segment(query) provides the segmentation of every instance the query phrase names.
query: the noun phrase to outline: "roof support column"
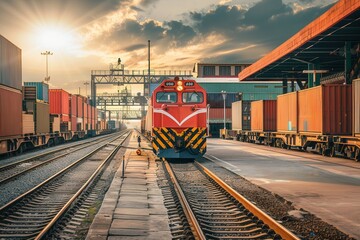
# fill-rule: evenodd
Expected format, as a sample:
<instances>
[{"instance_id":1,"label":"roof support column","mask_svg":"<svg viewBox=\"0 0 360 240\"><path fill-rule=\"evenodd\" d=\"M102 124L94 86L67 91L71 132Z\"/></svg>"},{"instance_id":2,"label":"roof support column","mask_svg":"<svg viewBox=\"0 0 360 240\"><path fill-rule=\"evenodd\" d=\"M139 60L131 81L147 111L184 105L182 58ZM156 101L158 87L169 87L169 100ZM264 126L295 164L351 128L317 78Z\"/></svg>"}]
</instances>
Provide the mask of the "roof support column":
<instances>
[{"instance_id":1,"label":"roof support column","mask_svg":"<svg viewBox=\"0 0 360 240\"><path fill-rule=\"evenodd\" d=\"M282 91L283 89L282 93L285 94L288 92L287 79L288 78L284 78L282 81Z\"/></svg>"},{"instance_id":2,"label":"roof support column","mask_svg":"<svg viewBox=\"0 0 360 240\"><path fill-rule=\"evenodd\" d=\"M314 78L312 73L308 73L308 88L312 88L313 86L314 80L313 82ZM314 64L310 63L308 63L308 70L314 70Z\"/></svg>"},{"instance_id":3,"label":"roof support column","mask_svg":"<svg viewBox=\"0 0 360 240\"><path fill-rule=\"evenodd\" d=\"M345 83L347 84L351 84L350 74L351 68L351 42L347 41L348 42L345 42L344 50L345 56L345 65L344 69L346 70L344 72L345 76Z\"/></svg>"},{"instance_id":4,"label":"roof support column","mask_svg":"<svg viewBox=\"0 0 360 240\"><path fill-rule=\"evenodd\" d=\"M314 64L314 68L315 72L314 70L315 77L314 75L315 82L315 86L319 86L320 84L320 78L321 74L320 76L321 73L316 73L316 69L321 69L319 64Z\"/></svg>"}]
</instances>

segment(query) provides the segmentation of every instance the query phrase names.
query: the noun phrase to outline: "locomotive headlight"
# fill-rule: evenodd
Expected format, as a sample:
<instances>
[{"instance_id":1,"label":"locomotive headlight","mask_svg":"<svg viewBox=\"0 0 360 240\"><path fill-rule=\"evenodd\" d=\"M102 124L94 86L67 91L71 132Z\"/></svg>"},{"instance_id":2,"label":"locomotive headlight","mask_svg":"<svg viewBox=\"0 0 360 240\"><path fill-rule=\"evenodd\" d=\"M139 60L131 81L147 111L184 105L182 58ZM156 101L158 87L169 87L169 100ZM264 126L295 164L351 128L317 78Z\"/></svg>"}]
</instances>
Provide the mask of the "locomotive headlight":
<instances>
[{"instance_id":1,"label":"locomotive headlight","mask_svg":"<svg viewBox=\"0 0 360 240\"><path fill-rule=\"evenodd\" d=\"M183 86L177 86L176 90L177 88L177 91L182 91L183 90Z\"/></svg>"},{"instance_id":2,"label":"locomotive headlight","mask_svg":"<svg viewBox=\"0 0 360 240\"><path fill-rule=\"evenodd\" d=\"M183 85L182 81L178 81L177 84L178 86L182 86Z\"/></svg>"}]
</instances>

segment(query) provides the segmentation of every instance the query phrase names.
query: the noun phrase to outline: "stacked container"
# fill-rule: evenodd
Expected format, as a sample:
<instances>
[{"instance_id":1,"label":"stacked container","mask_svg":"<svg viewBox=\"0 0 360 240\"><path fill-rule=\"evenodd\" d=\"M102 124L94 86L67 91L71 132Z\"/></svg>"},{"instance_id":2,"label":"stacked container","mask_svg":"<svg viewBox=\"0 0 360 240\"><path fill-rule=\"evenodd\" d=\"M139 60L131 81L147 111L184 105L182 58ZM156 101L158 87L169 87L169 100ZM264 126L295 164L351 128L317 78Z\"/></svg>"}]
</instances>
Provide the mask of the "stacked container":
<instances>
[{"instance_id":1,"label":"stacked container","mask_svg":"<svg viewBox=\"0 0 360 240\"><path fill-rule=\"evenodd\" d=\"M251 130L261 132L276 131L276 100L261 100L259 101L255 101L251 102Z\"/></svg>"},{"instance_id":2,"label":"stacked container","mask_svg":"<svg viewBox=\"0 0 360 240\"><path fill-rule=\"evenodd\" d=\"M67 132L71 130L70 115L70 94L64 90L60 89L50 89L49 91L50 109L50 113L52 114L56 114L60 116L60 129L62 129L58 131L64 132Z\"/></svg>"},{"instance_id":3,"label":"stacked container","mask_svg":"<svg viewBox=\"0 0 360 240\"><path fill-rule=\"evenodd\" d=\"M32 87L32 88L29 89L33 89L33 87L37 87L36 88L36 95L35 99L40 100L46 103L50 102L49 101L49 85L43 82L24 82L24 88L26 89L26 87ZM31 100L35 100L33 99L28 99ZM26 90L25 91L26 94ZM26 101L26 98L25 99Z\"/></svg>"},{"instance_id":4,"label":"stacked container","mask_svg":"<svg viewBox=\"0 0 360 240\"><path fill-rule=\"evenodd\" d=\"M83 97L79 95L76 95L77 115L76 113L76 127L72 130L75 131L83 131L84 129L84 123L83 119L84 115L84 104Z\"/></svg>"},{"instance_id":5,"label":"stacked container","mask_svg":"<svg viewBox=\"0 0 360 240\"><path fill-rule=\"evenodd\" d=\"M22 80L21 57L21 49L20 49L1 35L0 36L0 105L0 138L5 137L21 135L22 133L22 95L21 91L22 87Z\"/></svg>"},{"instance_id":6,"label":"stacked container","mask_svg":"<svg viewBox=\"0 0 360 240\"><path fill-rule=\"evenodd\" d=\"M24 82L24 106L23 110L28 114L33 114L34 123L35 127L35 134L45 134L50 132L50 107L48 103L49 101L48 84L41 82ZM35 86L36 95L34 95L34 88Z\"/></svg>"},{"instance_id":7,"label":"stacked container","mask_svg":"<svg viewBox=\"0 0 360 240\"><path fill-rule=\"evenodd\" d=\"M70 125L69 130L73 131L77 131L77 97L76 95L72 95L68 98L70 98L70 115L71 127Z\"/></svg>"},{"instance_id":8,"label":"stacked container","mask_svg":"<svg viewBox=\"0 0 360 240\"><path fill-rule=\"evenodd\" d=\"M23 130L22 127L22 94L20 90L12 88L2 85L0 85L0 137L7 137L21 135Z\"/></svg>"}]
</instances>

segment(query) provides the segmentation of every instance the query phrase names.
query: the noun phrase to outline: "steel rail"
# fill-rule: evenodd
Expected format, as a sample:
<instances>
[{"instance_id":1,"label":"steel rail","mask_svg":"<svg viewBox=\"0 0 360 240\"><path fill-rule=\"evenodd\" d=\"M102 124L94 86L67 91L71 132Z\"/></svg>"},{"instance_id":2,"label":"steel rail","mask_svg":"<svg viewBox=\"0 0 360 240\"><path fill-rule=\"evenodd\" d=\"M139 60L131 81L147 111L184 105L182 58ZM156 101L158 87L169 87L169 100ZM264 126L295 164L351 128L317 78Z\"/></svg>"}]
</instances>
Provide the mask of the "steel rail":
<instances>
[{"instance_id":1,"label":"steel rail","mask_svg":"<svg viewBox=\"0 0 360 240\"><path fill-rule=\"evenodd\" d=\"M64 156L69 155L77 151L79 151L85 148L98 144L98 141L92 141L87 143L89 144L87 145L73 150L73 151L59 155L44 161L27 169L25 169L14 174L5 178L0 180L0 185L23 174L41 166L49 163ZM12 165L12 166L16 167L15 165L19 164L18 163L18 162ZM33 159L26 159L26 161L30 161ZM71 148L80 146L78 145L76 146L72 146ZM87 144L85 143L84 143L80 145ZM47 155L49 154L45 154L45 156ZM107 137L111 138L110 136ZM37 156L35 159L38 158ZM20 162L23 163L23 161ZM1 168L0 171L1 173Z\"/></svg>"},{"instance_id":2,"label":"steel rail","mask_svg":"<svg viewBox=\"0 0 360 240\"><path fill-rule=\"evenodd\" d=\"M126 133L128 134L121 143L116 146L116 147L107 157L98 167L90 177L83 185L69 200L61 209L55 216L44 228L35 238L35 240L38 240L43 238L55 224L70 207L74 202L83 192L94 180L98 175L105 165L106 164L111 160L122 146L125 140L129 137L130 133Z\"/></svg>"},{"instance_id":3,"label":"steel rail","mask_svg":"<svg viewBox=\"0 0 360 240\"><path fill-rule=\"evenodd\" d=\"M205 240L206 238L192 210L179 184L171 167L168 163L168 162L164 160L164 163L169 174L172 182L173 182L174 186L179 198L181 204L185 214L188 220L193 233L195 237L195 239L198 239Z\"/></svg>"},{"instance_id":4,"label":"steel rail","mask_svg":"<svg viewBox=\"0 0 360 240\"><path fill-rule=\"evenodd\" d=\"M206 174L218 184L227 192L238 201L246 208L252 213L266 224L284 239L289 240L300 240L299 238L283 226L277 222L264 212L258 208L253 204L237 192L218 177L208 169L204 166L198 162L194 163L201 168Z\"/></svg>"},{"instance_id":5,"label":"steel rail","mask_svg":"<svg viewBox=\"0 0 360 240\"><path fill-rule=\"evenodd\" d=\"M38 189L51 181L64 173L84 160L90 157L100 150L104 147L108 145L111 141L110 141L95 149L65 168L60 171L52 176L48 178L44 181L26 192L2 206L0 206L0 212L1 212L12 206L14 204L19 201L23 198L30 194ZM124 136L122 135L117 138Z\"/></svg>"}]
</instances>

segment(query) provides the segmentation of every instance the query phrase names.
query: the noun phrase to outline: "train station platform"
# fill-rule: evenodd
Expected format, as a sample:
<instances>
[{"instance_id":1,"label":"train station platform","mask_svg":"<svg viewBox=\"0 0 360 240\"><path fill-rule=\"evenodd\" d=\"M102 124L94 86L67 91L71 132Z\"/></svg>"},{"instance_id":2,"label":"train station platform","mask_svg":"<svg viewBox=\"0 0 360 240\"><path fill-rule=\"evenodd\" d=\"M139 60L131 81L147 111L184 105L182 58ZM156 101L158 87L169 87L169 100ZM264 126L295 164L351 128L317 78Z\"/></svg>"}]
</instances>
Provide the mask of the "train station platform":
<instances>
[{"instance_id":1,"label":"train station platform","mask_svg":"<svg viewBox=\"0 0 360 240\"><path fill-rule=\"evenodd\" d=\"M122 163L119 168L106 194L101 207L96 215L87 235L86 239L93 240L110 239L108 240L123 239L171 239L172 237L169 226L169 220L166 207L164 206L164 202L161 190L158 186L157 181L155 155L149 150L142 150L140 156L135 152L138 146L137 137L135 130L131 135L129 144L125 154L125 166L124 179L122 176ZM142 141L142 147L145 147L146 143Z\"/></svg>"}]
</instances>

